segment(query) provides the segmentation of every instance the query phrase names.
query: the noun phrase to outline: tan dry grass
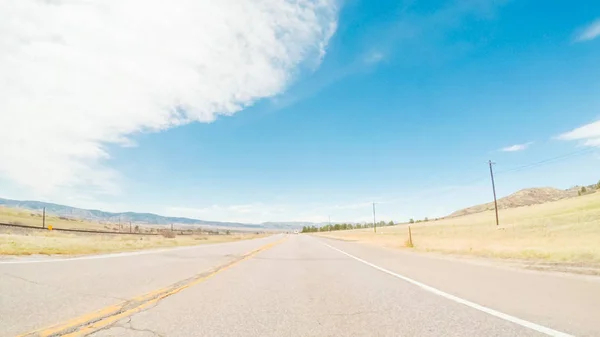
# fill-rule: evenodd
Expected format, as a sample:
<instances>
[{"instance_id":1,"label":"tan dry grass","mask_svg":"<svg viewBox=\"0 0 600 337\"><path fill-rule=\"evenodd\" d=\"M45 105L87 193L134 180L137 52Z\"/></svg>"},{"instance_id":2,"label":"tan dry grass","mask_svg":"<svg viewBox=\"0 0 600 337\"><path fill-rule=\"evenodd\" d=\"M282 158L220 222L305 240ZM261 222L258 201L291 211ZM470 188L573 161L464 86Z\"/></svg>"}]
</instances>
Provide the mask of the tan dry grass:
<instances>
[{"instance_id":1,"label":"tan dry grass","mask_svg":"<svg viewBox=\"0 0 600 337\"><path fill-rule=\"evenodd\" d=\"M536 205L504 210L500 211L500 228L496 227L493 211L411 225L414 246L415 250L521 260L600 266L600 193ZM377 235L370 229L333 232L324 235L340 239L362 241L390 247L400 248L405 246L408 236L406 225L379 228Z\"/></svg>"},{"instance_id":2,"label":"tan dry grass","mask_svg":"<svg viewBox=\"0 0 600 337\"><path fill-rule=\"evenodd\" d=\"M42 227L42 216L36 212L20 209L9 208L0 206L0 223L16 223L24 225ZM100 230L110 231L117 227L117 224L103 224L95 222L83 220L67 220L61 219L57 216L46 215L46 226L51 225L56 228L77 229Z\"/></svg>"},{"instance_id":3,"label":"tan dry grass","mask_svg":"<svg viewBox=\"0 0 600 337\"><path fill-rule=\"evenodd\" d=\"M266 235L256 234L206 235L181 235L174 238L167 238L159 235L153 236L106 234L77 234L53 231L31 230L26 232L12 233L8 232L0 234L0 255L23 255L42 254L46 255L59 254L67 254L72 255L119 252L156 248L187 246L227 242L263 237Z\"/></svg>"}]
</instances>

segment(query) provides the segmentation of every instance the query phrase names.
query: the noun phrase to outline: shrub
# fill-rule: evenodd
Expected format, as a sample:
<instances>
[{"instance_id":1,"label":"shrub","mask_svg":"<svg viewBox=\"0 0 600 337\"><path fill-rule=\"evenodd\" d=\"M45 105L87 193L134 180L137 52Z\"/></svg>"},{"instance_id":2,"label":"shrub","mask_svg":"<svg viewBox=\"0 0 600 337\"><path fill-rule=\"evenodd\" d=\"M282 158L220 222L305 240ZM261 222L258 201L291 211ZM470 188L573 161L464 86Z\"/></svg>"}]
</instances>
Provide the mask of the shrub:
<instances>
[{"instance_id":1,"label":"shrub","mask_svg":"<svg viewBox=\"0 0 600 337\"><path fill-rule=\"evenodd\" d=\"M176 233L172 231L164 231L162 234L163 237L168 238L174 238L176 237Z\"/></svg>"}]
</instances>

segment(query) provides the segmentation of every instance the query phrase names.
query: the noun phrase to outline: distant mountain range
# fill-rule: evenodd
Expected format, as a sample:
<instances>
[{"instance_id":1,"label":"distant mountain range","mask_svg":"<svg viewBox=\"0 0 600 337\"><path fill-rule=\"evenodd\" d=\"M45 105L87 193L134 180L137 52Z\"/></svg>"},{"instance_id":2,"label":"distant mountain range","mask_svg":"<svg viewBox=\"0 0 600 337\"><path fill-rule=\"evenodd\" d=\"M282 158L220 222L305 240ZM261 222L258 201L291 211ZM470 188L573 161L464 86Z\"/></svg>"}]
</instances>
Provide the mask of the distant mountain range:
<instances>
[{"instance_id":1,"label":"distant mountain range","mask_svg":"<svg viewBox=\"0 0 600 337\"><path fill-rule=\"evenodd\" d=\"M130 222L142 224L167 225L174 224L224 227L257 229L261 228L268 229L296 229L306 225L308 223L300 222L267 222L260 224L229 222L210 221L180 217L170 217L149 213L141 213L131 212L115 213L96 210L85 209L51 203L36 201L4 199L0 197L0 206L23 209L40 212L45 208L47 214L72 218L82 219L94 221L118 223L119 222Z\"/></svg>"}]
</instances>

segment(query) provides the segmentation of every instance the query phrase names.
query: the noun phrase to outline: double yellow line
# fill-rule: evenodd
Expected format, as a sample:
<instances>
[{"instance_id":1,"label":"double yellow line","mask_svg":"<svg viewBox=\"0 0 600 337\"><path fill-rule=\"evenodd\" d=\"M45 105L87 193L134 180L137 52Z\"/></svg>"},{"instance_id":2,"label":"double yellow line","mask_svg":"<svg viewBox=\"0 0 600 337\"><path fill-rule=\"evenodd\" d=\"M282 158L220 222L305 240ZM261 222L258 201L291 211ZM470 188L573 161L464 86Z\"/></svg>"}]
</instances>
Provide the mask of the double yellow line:
<instances>
[{"instance_id":1,"label":"double yellow line","mask_svg":"<svg viewBox=\"0 0 600 337\"><path fill-rule=\"evenodd\" d=\"M251 258L257 254L270 248L284 241L288 237L284 237L276 241L265 245L257 249L245 254L240 258L229 263L221 266L207 273L203 273L170 286L156 290L122 303L104 308L100 310L84 315L61 324L35 331L19 335L19 337L33 337L66 336L71 337L87 335L104 328L126 317L130 316L146 309L152 306L161 300L185 289L198 284L242 262Z\"/></svg>"}]
</instances>

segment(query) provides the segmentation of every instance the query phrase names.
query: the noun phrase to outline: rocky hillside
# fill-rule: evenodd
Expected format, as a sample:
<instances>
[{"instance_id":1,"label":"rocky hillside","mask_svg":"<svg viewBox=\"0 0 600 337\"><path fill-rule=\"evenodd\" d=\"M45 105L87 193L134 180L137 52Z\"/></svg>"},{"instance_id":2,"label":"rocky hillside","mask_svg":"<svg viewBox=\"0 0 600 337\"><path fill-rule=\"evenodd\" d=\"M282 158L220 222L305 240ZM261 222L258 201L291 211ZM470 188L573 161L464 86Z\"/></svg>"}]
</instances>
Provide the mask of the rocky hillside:
<instances>
[{"instance_id":1,"label":"rocky hillside","mask_svg":"<svg viewBox=\"0 0 600 337\"><path fill-rule=\"evenodd\" d=\"M547 187L542 188L532 188L524 189L505 197L498 199L498 208L503 209L534 205L563 199L578 196L578 188L573 188L565 190ZM490 203L474 206L457 211L449 215L448 217L455 217L469 214L482 212L494 209L494 202Z\"/></svg>"}]
</instances>

